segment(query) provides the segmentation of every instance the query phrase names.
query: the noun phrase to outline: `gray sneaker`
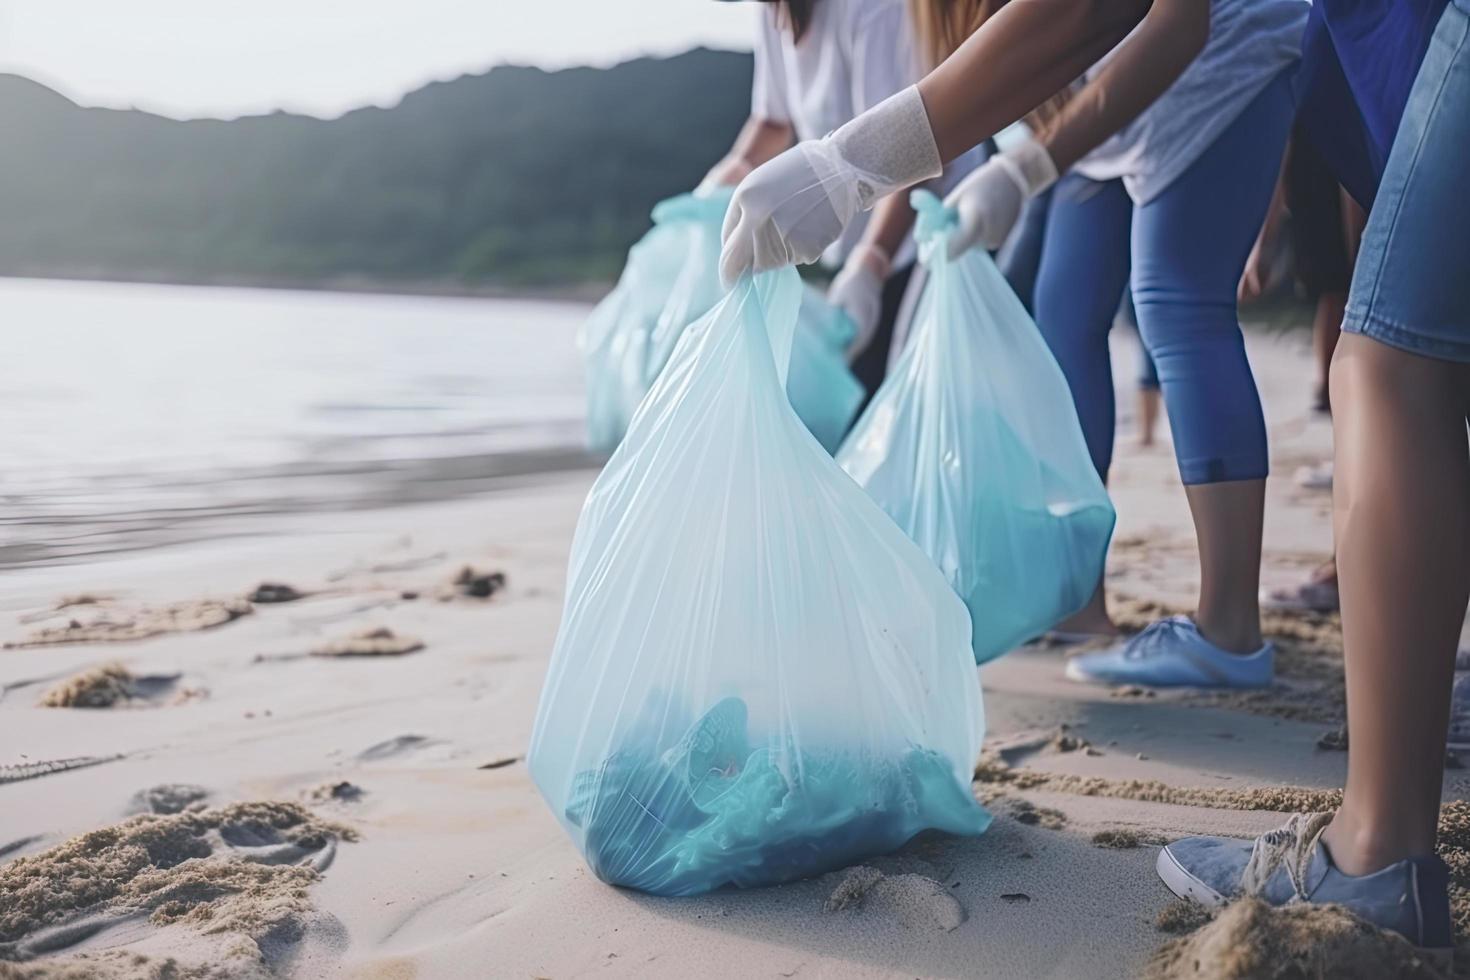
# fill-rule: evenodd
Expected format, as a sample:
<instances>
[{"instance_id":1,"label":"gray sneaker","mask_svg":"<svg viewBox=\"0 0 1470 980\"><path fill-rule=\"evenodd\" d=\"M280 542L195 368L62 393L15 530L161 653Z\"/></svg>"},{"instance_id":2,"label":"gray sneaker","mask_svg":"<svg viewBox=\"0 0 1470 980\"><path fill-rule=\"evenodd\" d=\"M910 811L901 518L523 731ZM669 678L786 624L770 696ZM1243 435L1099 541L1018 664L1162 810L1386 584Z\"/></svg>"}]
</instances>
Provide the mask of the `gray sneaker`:
<instances>
[{"instance_id":1,"label":"gray sneaker","mask_svg":"<svg viewBox=\"0 0 1470 980\"><path fill-rule=\"evenodd\" d=\"M1296 814L1285 826L1251 841L1218 837L1189 837L1161 848L1156 868L1165 885L1177 895L1216 908L1235 898L1253 895L1276 907L1296 902L1340 905L1373 925L1402 935L1435 963L1448 968L1454 948L1448 895L1449 869L1438 856L1406 859L1369 875L1352 877L1336 869L1319 839L1332 814Z\"/></svg>"}]
</instances>

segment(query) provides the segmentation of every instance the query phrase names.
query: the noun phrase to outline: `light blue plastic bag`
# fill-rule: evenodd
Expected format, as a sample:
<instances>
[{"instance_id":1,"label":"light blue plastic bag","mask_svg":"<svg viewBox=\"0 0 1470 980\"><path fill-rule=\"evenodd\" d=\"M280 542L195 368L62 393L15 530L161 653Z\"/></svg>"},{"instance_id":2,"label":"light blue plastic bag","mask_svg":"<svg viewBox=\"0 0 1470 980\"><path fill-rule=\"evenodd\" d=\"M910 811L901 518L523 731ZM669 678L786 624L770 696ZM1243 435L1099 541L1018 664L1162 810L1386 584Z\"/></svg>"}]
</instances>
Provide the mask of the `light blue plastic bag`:
<instances>
[{"instance_id":1,"label":"light blue plastic bag","mask_svg":"<svg viewBox=\"0 0 1470 980\"><path fill-rule=\"evenodd\" d=\"M687 327L708 312L725 294L718 277L721 226L733 189L719 188L701 195L684 194L660 202L653 210L654 227L630 252L628 262L616 288L595 308L578 339L587 364L589 447L610 452L619 442L636 407L666 365ZM802 313L794 343L788 392L797 413L830 452L835 451L863 399L863 388L847 367L844 351L853 334L852 322L815 290L805 289L801 301Z\"/></svg>"},{"instance_id":2,"label":"light blue plastic bag","mask_svg":"<svg viewBox=\"0 0 1470 980\"><path fill-rule=\"evenodd\" d=\"M969 789L983 728L980 690L969 648L969 614L931 562L836 464L800 422L783 391L803 287L793 269L744 281L687 331L589 494L574 535L564 612L532 735L528 767L540 790L595 872L608 882L666 895L696 894L726 885L758 886L821 873L895 848L926 827L976 835L990 820Z\"/></svg>"},{"instance_id":3,"label":"light blue plastic bag","mask_svg":"<svg viewBox=\"0 0 1470 980\"><path fill-rule=\"evenodd\" d=\"M905 350L839 452L838 462L937 564L971 611L975 660L981 664L1041 632L1084 605L1099 582L1116 514L1089 457L1067 383L1040 333L987 254L977 248L950 262L945 251L954 216L931 194L919 190L911 196L919 216L916 235L929 276Z\"/></svg>"}]
</instances>

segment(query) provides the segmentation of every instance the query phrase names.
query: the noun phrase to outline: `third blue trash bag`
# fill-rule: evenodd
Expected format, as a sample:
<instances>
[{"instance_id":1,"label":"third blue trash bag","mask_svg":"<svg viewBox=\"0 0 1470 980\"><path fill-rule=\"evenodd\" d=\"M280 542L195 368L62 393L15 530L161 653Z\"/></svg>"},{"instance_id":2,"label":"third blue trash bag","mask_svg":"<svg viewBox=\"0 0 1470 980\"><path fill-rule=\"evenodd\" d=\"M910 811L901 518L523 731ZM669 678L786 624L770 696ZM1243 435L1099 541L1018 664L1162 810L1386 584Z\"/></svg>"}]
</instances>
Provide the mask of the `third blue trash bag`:
<instances>
[{"instance_id":1,"label":"third blue trash bag","mask_svg":"<svg viewBox=\"0 0 1470 980\"><path fill-rule=\"evenodd\" d=\"M724 294L718 275L721 224L734 189L719 188L700 194L682 194L657 203L652 212L654 227L632 250L617 287L593 312L579 338L587 365L589 446L609 453L622 437L634 409L666 365L686 328L707 313ZM798 414L829 452L835 451L863 399L863 389L846 365L844 353L853 331L851 321L814 289L803 290L800 318L794 342L788 393Z\"/></svg>"},{"instance_id":2,"label":"third blue trash bag","mask_svg":"<svg viewBox=\"0 0 1470 980\"><path fill-rule=\"evenodd\" d=\"M823 873L894 849L925 828L978 835L990 821L969 787L983 729L980 689L970 651L968 612L932 563L841 469L796 416L785 392L803 286L790 268L744 280L683 335L587 498L574 535L562 618L527 753L530 775L595 874L607 882L663 895L690 895L726 886L760 886Z\"/></svg>"},{"instance_id":3,"label":"third blue trash bag","mask_svg":"<svg viewBox=\"0 0 1470 980\"><path fill-rule=\"evenodd\" d=\"M986 253L976 248L951 261L946 248L956 217L931 194L919 190L911 196L918 216L916 236L928 276L905 350L839 451L837 461L939 566L971 612L975 661L980 664L1037 635L1085 605L1100 580L1116 514L1091 462L1066 380L1035 324Z\"/></svg>"}]
</instances>

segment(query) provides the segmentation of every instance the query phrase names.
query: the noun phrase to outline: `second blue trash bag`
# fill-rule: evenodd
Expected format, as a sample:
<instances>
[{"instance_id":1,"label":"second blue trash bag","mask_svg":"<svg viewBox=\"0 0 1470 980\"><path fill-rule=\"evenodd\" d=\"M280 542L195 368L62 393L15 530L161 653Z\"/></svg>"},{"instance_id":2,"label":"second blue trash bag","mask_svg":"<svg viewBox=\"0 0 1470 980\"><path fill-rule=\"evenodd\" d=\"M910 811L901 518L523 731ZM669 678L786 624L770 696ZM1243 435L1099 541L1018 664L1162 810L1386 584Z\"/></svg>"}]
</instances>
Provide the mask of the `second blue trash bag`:
<instances>
[{"instance_id":1,"label":"second blue trash bag","mask_svg":"<svg viewBox=\"0 0 1470 980\"><path fill-rule=\"evenodd\" d=\"M611 883L666 895L690 895L725 886L759 886L822 873L896 848L925 828L978 835L990 821L969 788L983 730L980 690L970 651L968 613L933 564L836 464L798 419L784 391L803 288L794 270L744 280L706 315L688 328L588 496L574 536L563 615L534 726L528 762L537 786L596 874Z\"/></svg>"},{"instance_id":2,"label":"second blue trash bag","mask_svg":"<svg viewBox=\"0 0 1470 980\"><path fill-rule=\"evenodd\" d=\"M734 188L719 188L701 195L684 194L659 202L652 211L654 226L632 249L616 288L597 306L578 337L587 367L589 448L609 453L620 441L634 410L665 366L687 327L708 312L724 294L718 275L721 223ZM814 289L803 290L800 319L794 344L788 390L794 409L829 452L835 451L862 401L864 391L846 364L845 351L854 331L850 320Z\"/></svg>"},{"instance_id":3,"label":"second blue trash bag","mask_svg":"<svg viewBox=\"0 0 1470 980\"><path fill-rule=\"evenodd\" d=\"M1099 583L1116 514L1089 457L1066 380L1036 327L987 254L978 248L950 261L946 245L955 217L931 194L919 190L911 198L919 215L916 235L929 276L905 350L837 455L838 462L938 565L972 612L974 659L981 664L1039 633L1083 606Z\"/></svg>"}]
</instances>

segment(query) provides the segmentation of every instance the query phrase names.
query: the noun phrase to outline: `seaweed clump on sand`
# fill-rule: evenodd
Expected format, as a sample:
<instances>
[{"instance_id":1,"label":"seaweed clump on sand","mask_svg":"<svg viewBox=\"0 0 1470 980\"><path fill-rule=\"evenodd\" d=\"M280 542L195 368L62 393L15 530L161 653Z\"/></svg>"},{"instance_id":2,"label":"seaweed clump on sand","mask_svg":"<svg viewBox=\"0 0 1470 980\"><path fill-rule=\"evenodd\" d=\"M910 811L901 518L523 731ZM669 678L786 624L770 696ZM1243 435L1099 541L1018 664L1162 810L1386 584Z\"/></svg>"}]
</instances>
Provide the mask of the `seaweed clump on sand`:
<instances>
[{"instance_id":1,"label":"seaweed clump on sand","mask_svg":"<svg viewBox=\"0 0 1470 980\"><path fill-rule=\"evenodd\" d=\"M65 942L47 934L59 927L81 936L94 934L142 912L156 925L185 924L204 934L230 937L221 954L250 966L265 962L260 941L302 935L311 909L307 892L329 860L337 841L356 839L352 829L323 820L297 804L278 802L241 802L218 808L189 810L171 815L146 814L81 835L34 855L20 857L0 868L0 960L23 960Z\"/></svg>"},{"instance_id":2,"label":"seaweed clump on sand","mask_svg":"<svg viewBox=\"0 0 1470 980\"><path fill-rule=\"evenodd\" d=\"M1274 908L1254 898L1236 901L1194 932L1165 944L1153 957L1145 974L1149 980L1176 980L1206 977L1216 980L1256 980L1260 978L1331 978L1345 980L1378 980L1389 977L1420 980L1435 980L1444 976L1401 937L1375 928L1339 906L1300 904Z\"/></svg>"},{"instance_id":3,"label":"seaweed clump on sand","mask_svg":"<svg viewBox=\"0 0 1470 980\"><path fill-rule=\"evenodd\" d=\"M46 691L38 703L41 707L62 708L106 708L126 703L140 696L135 676L120 664L112 663L96 667L73 676Z\"/></svg>"}]
</instances>

